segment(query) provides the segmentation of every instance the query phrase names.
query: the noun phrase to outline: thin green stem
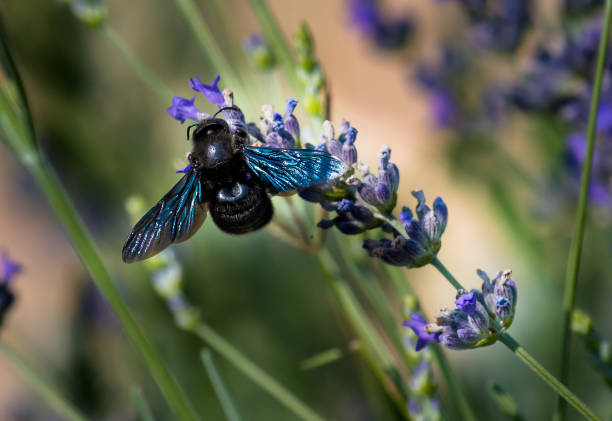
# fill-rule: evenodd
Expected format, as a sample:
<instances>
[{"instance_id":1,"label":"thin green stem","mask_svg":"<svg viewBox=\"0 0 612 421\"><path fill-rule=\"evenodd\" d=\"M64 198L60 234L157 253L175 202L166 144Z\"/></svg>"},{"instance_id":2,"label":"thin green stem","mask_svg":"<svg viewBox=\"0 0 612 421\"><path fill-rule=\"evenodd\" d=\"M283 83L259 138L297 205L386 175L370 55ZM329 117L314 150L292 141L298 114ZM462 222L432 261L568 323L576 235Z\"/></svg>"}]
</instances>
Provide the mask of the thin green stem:
<instances>
[{"instance_id":1,"label":"thin green stem","mask_svg":"<svg viewBox=\"0 0 612 421\"><path fill-rule=\"evenodd\" d=\"M73 404L69 402L57 391L56 387L50 384L47 380L43 378L24 360L19 355L13 348L0 339L0 353L8 360L24 379L46 402L59 415L63 418L69 421L84 421L88 418L82 414Z\"/></svg>"},{"instance_id":2,"label":"thin green stem","mask_svg":"<svg viewBox=\"0 0 612 421\"><path fill-rule=\"evenodd\" d=\"M467 421L474 421L477 419L468 401L462 388L453 372L451 367L439 344L434 344L431 348L434 357L437 363L452 401L459 412L462 420Z\"/></svg>"},{"instance_id":3,"label":"thin green stem","mask_svg":"<svg viewBox=\"0 0 612 421\"><path fill-rule=\"evenodd\" d=\"M465 289L447 269L437 257L435 257L431 264L447 279L456 290L460 290Z\"/></svg>"},{"instance_id":4,"label":"thin green stem","mask_svg":"<svg viewBox=\"0 0 612 421\"><path fill-rule=\"evenodd\" d=\"M393 364L393 359L387 348L383 346L382 340L365 315L365 311L340 273L340 269L328 249L324 248L315 256L343 312L363 345L362 352L379 380L396 406L405 417L409 419L406 403L402 393L393 378L399 378L399 374Z\"/></svg>"},{"instance_id":5,"label":"thin green stem","mask_svg":"<svg viewBox=\"0 0 612 421\"><path fill-rule=\"evenodd\" d=\"M576 408L582 414L588 419L593 420L599 420L592 410L548 371L507 333L501 333L499 340L507 347L525 364L548 384L551 388L557 392L559 396ZM432 263L438 270L457 290L464 289L461 285L444 266L437 258Z\"/></svg>"},{"instance_id":6,"label":"thin green stem","mask_svg":"<svg viewBox=\"0 0 612 421\"><path fill-rule=\"evenodd\" d=\"M588 202L588 197L596 134L598 110L602 87L612 20L612 0L607 0L605 7L605 18L600 39L594 84L590 107L587 131L587 143L585 157L582 170L581 181L576 218L566 273L565 291L563 305L564 313L563 317L561 359L561 371L560 378L563 384L567 384L569 375L569 364L571 348L571 319L575 301L578 278ZM567 405L564 400L559 398L554 419L561 420L565 419Z\"/></svg>"},{"instance_id":7,"label":"thin green stem","mask_svg":"<svg viewBox=\"0 0 612 421\"><path fill-rule=\"evenodd\" d=\"M0 19L0 66L10 80L12 80L17 90L18 97L20 100L19 106L21 115L26 121L26 125L28 133L27 139L33 142L31 146L35 146L35 130L32 116L29 112L29 106L27 97L25 93L25 88L22 80L12 55L11 55L4 26L3 19Z\"/></svg>"},{"instance_id":8,"label":"thin green stem","mask_svg":"<svg viewBox=\"0 0 612 421\"><path fill-rule=\"evenodd\" d=\"M503 333L499 339L509 349L535 373L547 383L550 387L556 391L563 400L571 405L581 413L587 419L596 421L601 419L583 402L547 370L534 358L515 340L508 333Z\"/></svg>"},{"instance_id":9,"label":"thin green stem","mask_svg":"<svg viewBox=\"0 0 612 421\"><path fill-rule=\"evenodd\" d=\"M102 34L120 54L128 64L145 83L165 102L169 102L173 95L172 91L162 82L158 76L154 73L144 64L139 60L121 37L110 26L106 26L100 29Z\"/></svg>"},{"instance_id":10,"label":"thin green stem","mask_svg":"<svg viewBox=\"0 0 612 421\"><path fill-rule=\"evenodd\" d=\"M226 417L228 421L241 421L241 418L237 409L214 362L211 350L206 348L201 351L201 359L210 379L216 394L220 402Z\"/></svg>"},{"instance_id":11,"label":"thin green stem","mask_svg":"<svg viewBox=\"0 0 612 421\"><path fill-rule=\"evenodd\" d=\"M198 418L181 388L165 366L160 356L145 336L127 308L115 287L95 245L53 171L42 157L35 165L29 165L29 169L45 194L79 257L101 292L116 314L127 334L145 361L151 373L167 400L179 419L186 420L197 420Z\"/></svg>"},{"instance_id":12,"label":"thin green stem","mask_svg":"<svg viewBox=\"0 0 612 421\"><path fill-rule=\"evenodd\" d=\"M141 388L137 386L132 386L130 393L132 398L132 401L140 417L141 421L155 421L155 418L151 409L147 401Z\"/></svg>"},{"instance_id":13,"label":"thin green stem","mask_svg":"<svg viewBox=\"0 0 612 421\"><path fill-rule=\"evenodd\" d=\"M217 333L208 325L202 322L196 326L195 333L213 349L254 382L284 405L296 415L300 418L307 421L323 421L323 418L277 381L250 360Z\"/></svg>"},{"instance_id":14,"label":"thin green stem","mask_svg":"<svg viewBox=\"0 0 612 421\"><path fill-rule=\"evenodd\" d=\"M384 292L379 282L374 279L368 279L363 272L357 265L354 259L349 254L350 249L347 244L338 247L339 254L344 265L347 269L349 275L357 284L368 298L378 317L382 325L392 341L397 353L402 357L402 360L406 368L410 367L399 330L400 323L395 320L391 312Z\"/></svg>"},{"instance_id":15,"label":"thin green stem","mask_svg":"<svg viewBox=\"0 0 612 421\"><path fill-rule=\"evenodd\" d=\"M265 0L248 0L261 26L267 41L270 42L279 58L279 61L284 70L287 77L293 88L297 92L302 92L302 87L297 78L296 66L292 51L286 38L273 14L270 10Z\"/></svg>"}]
</instances>

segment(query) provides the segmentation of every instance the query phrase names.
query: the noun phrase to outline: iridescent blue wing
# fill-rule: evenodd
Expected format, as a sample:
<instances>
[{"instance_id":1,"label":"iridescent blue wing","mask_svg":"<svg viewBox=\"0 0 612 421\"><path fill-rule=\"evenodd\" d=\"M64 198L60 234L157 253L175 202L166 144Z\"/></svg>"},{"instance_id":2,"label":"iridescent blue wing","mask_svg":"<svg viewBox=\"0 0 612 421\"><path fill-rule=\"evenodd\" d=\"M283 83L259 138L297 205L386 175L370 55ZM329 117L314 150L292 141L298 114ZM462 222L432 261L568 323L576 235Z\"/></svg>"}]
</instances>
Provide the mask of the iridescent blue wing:
<instances>
[{"instance_id":1,"label":"iridescent blue wing","mask_svg":"<svg viewBox=\"0 0 612 421\"><path fill-rule=\"evenodd\" d=\"M203 223L207 212L206 203L203 202L201 177L196 171L191 170L151 209L146 213L134 227L123 248L122 257L124 262L129 263L146 259L158 253L173 243L185 241L193 235Z\"/></svg>"},{"instance_id":2,"label":"iridescent blue wing","mask_svg":"<svg viewBox=\"0 0 612 421\"><path fill-rule=\"evenodd\" d=\"M250 168L258 178L265 182L268 187L276 191L290 191L302 187L307 187L327 182L340 176L345 172L346 166L342 161L326 152L307 149L279 149L247 146L242 150Z\"/></svg>"}]
</instances>

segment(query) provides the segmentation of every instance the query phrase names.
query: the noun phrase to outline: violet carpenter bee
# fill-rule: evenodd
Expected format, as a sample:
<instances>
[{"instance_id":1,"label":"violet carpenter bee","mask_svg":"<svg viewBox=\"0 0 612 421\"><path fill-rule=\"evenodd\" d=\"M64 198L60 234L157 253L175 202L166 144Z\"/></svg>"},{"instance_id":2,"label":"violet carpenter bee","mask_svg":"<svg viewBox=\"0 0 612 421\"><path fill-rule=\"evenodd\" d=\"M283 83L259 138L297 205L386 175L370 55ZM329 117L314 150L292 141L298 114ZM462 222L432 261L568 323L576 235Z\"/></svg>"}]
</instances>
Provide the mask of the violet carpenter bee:
<instances>
[{"instance_id":1,"label":"violet carpenter bee","mask_svg":"<svg viewBox=\"0 0 612 421\"><path fill-rule=\"evenodd\" d=\"M262 228L270 221L273 215L273 208L269 195L286 192L327 182L343 174L347 168L343 162L326 152L309 149L282 149L251 146L246 126L240 124L231 128L227 121L216 116L223 111L231 110L242 113L237 106L221 108L215 115L201 120L187 129L187 136L193 143L192 151L188 156L189 164L182 179L152 208L135 225L124 246L122 256L124 262L129 263L149 258L172 244L184 241L191 237L203 223L209 210L215 224L223 231L232 234L243 234ZM189 130L195 126L191 137Z\"/></svg>"}]
</instances>

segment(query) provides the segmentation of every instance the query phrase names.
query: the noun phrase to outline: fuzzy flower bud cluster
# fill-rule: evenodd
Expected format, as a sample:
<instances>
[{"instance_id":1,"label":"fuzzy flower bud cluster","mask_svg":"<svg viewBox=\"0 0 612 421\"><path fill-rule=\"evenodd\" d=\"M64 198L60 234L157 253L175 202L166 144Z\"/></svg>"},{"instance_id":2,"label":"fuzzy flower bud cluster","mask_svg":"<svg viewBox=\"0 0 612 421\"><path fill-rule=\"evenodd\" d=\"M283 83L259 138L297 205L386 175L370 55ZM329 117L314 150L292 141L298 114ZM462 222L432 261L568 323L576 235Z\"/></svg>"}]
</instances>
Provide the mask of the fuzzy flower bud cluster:
<instances>
[{"instance_id":1,"label":"fuzzy flower bud cluster","mask_svg":"<svg viewBox=\"0 0 612 421\"><path fill-rule=\"evenodd\" d=\"M423 316L417 313L411 314L411 319L403 323L410 327L417 336L416 351L422 349L429 343L438 342L450 349L459 350L475 348L493 344L506 329L511 325L515 311L517 299L517 291L515 282L511 278L511 271L507 270L499 273L491 280L484 271L478 270L478 274L483 280L481 290L459 291L455 302L456 308L452 310L442 308L433 323L428 323Z\"/></svg>"},{"instance_id":2,"label":"fuzzy flower bud cluster","mask_svg":"<svg viewBox=\"0 0 612 421\"><path fill-rule=\"evenodd\" d=\"M306 112L312 115L321 116L325 115L323 96L323 91L325 87L325 78L321 67L314 55L314 43L312 35L306 23L302 22L299 27L294 38L294 46L296 55L297 75L304 87L304 99L303 101Z\"/></svg>"},{"instance_id":3,"label":"fuzzy flower bud cluster","mask_svg":"<svg viewBox=\"0 0 612 421\"><path fill-rule=\"evenodd\" d=\"M384 145L378 156L380 162L377 175L371 174L368 168L362 165L358 167L363 174L363 182L359 183L359 194L362 200L378 209L383 214L390 214L395 207L397 200L397 191L399 187L399 171L396 165L390 161L391 151L389 147Z\"/></svg>"},{"instance_id":4,"label":"fuzzy flower bud cluster","mask_svg":"<svg viewBox=\"0 0 612 421\"><path fill-rule=\"evenodd\" d=\"M299 192L300 196L305 200L321 204L324 209L337 212L334 218L322 220L319 224L319 228L328 229L335 226L343 233L349 235L358 234L384 225L384 221L375 215L368 205L378 208L378 212L385 214L390 213L394 207L397 200L397 191L399 184L399 172L396 166L390 160L390 149L385 145L379 155L380 165L378 171L378 176L370 173L368 167L358 161L358 155L355 143L358 131L345 120L340 123L338 131L329 120L324 122L322 139L315 149L327 152L340 159L346 164L347 170L343 176L328 183L305 189Z\"/></svg>"},{"instance_id":5,"label":"fuzzy flower bud cluster","mask_svg":"<svg viewBox=\"0 0 612 421\"><path fill-rule=\"evenodd\" d=\"M262 34L256 33L245 39L243 43L243 49L246 54L249 61L254 68L259 71L269 71L275 69L277 62L276 56L271 46L266 41Z\"/></svg>"},{"instance_id":6,"label":"fuzzy flower bud cluster","mask_svg":"<svg viewBox=\"0 0 612 421\"><path fill-rule=\"evenodd\" d=\"M402 266L410 268L420 267L430 263L436 256L441 247L441 237L447 225L448 215L447 207L441 198L435 199L432 210L426 205L425 196L422 191L413 191L413 196L417 199L416 218L409 208L403 207L400 216L407 237L398 232L393 240L385 239L380 240L368 239L364 240L364 247L372 257L376 257L391 265Z\"/></svg>"},{"instance_id":7,"label":"fuzzy flower bud cluster","mask_svg":"<svg viewBox=\"0 0 612 421\"><path fill-rule=\"evenodd\" d=\"M70 7L73 14L82 23L95 29L102 27L105 24L108 17L108 10L105 4L104 4L99 0L72 0L74 1L69 1Z\"/></svg>"},{"instance_id":8,"label":"fuzzy flower bud cluster","mask_svg":"<svg viewBox=\"0 0 612 421\"><path fill-rule=\"evenodd\" d=\"M273 148L283 148L290 149L298 147L300 132L299 122L293 113L297 105L297 101L291 98L287 100L285 113L282 115L274 111L273 106L268 104L262 106L262 115L259 126L254 123L249 123L248 128L249 134L263 145Z\"/></svg>"}]
</instances>

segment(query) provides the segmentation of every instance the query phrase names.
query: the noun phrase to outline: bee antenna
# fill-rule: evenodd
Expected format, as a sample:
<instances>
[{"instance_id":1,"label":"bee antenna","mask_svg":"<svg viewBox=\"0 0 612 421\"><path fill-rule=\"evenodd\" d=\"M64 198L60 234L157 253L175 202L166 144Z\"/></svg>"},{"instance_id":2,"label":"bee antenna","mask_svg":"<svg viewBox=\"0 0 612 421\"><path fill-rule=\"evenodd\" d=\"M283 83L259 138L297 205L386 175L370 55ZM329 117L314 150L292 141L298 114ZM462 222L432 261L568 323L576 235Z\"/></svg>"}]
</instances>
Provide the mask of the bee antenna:
<instances>
[{"instance_id":1,"label":"bee antenna","mask_svg":"<svg viewBox=\"0 0 612 421\"><path fill-rule=\"evenodd\" d=\"M223 107L218 110L213 116L214 119L220 112L227 110L231 110L240 111L240 108L236 106L229 106L227 107Z\"/></svg>"},{"instance_id":2,"label":"bee antenna","mask_svg":"<svg viewBox=\"0 0 612 421\"><path fill-rule=\"evenodd\" d=\"M187 127L187 140L190 140L190 133L191 129L195 126L198 126L199 123L195 123L190 125Z\"/></svg>"}]
</instances>

